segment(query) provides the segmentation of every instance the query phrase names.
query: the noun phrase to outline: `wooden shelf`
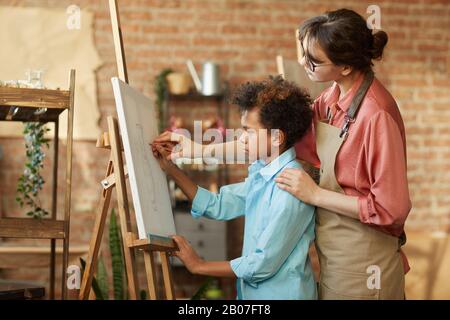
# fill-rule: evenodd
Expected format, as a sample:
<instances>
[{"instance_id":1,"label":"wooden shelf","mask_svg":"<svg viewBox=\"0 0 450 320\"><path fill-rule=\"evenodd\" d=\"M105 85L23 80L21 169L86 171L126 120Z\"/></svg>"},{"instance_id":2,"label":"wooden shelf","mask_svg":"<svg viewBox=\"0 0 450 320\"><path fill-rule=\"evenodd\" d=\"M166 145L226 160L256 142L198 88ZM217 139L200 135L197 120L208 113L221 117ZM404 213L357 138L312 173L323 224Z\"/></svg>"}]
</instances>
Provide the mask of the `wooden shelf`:
<instances>
[{"instance_id":1,"label":"wooden shelf","mask_svg":"<svg viewBox=\"0 0 450 320\"><path fill-rule=\"evenodd\" d=\"M0 87L0 105L12 106L27 107L37 108L44 107L51 108L66 109L70 107L70 91L61 90L21 88L4 87Z\"/></svg>"},{"instance_id":2,"label":"wooden shelf","mask_svg":"<svg viewBox=\"0 0 450 320\"><path fill-rule=\"evenodd\" d=\"M2 280L0 283L0 300L13 300L36 299L40 299L44 297L45 293L45 287L37 284L33 284L21 282L7 281Z\"/></svg>"},{"instance_id":3,"label":"wooden shelf","mask_svg":"<svg viewBox=\"0 0 450 320\"><path fill-rule=\"evenodd\" d=\"M70 92L62 90L38 89L22 88L0 87L0 120L30 122L51 122L56 121L61 113L70 107ZM47 112L36 116L35 112L40 108L47 108ZM18 107L17 111L13 113L15 107Z\"/></svg>"},{"instance_id":4,"label":"wooden shelf","mask_svg":"<svg viewBox=\"0 0 450 320\"><path fill-rule=\"evenodd\" d=\"M36 246L27 245L11 242L0 243L0 269L35 268L48 268L51 262L49 258L51 254L51 250L50 246ZM78 263L78 258L87 254L89 249L87 245L81 246L70 246L69 259L74 263ZM55 260L59 263L61 263L64 251L62 246L56 246L55 251Z\"/></svg>"},{"instance_id":5,"label":"wooden shelf","mask_svg":"<svg viewBox=\"0 0 450 320\"><path fill-rule=\"evenodd\" d=\"M9 254L7 255L22 254L44 254L42 255L50 254L50 247L46 246L34 246L14 245L9 243L6 245L0 244L0 255L4 255ZM70 246L70 255L82 255L88 252L89 248L88 244L83 246ZM58 254L63 254L63 246L57 246L54 251Z\"/></svg>"},{"instance_id":6,"label":"wooden shelf","mask_svg":"<svg viewBox=\"0 0 450 320\"><path fill-rule=\"evenodd\" d=\"M38 115L34 114L37 108L24 107L19 107L18 111L11 119L7 119L11 107L4 108L0 106L0 120L26 122L55 122L59 116L65 109L48 109L44 114Z\"/></svg>"},{"instance_id":7,"label":"wooden shelf","mask_svg":"<svg viewBox=\"0 0 450 320\"><path fill-rule=\"evenodd\" d=\"M0 218L0 238L4 237L7 238L23 238L46 239L65 239L64 221L45 219L23 218Z\"/></svg>"}]
</instances>

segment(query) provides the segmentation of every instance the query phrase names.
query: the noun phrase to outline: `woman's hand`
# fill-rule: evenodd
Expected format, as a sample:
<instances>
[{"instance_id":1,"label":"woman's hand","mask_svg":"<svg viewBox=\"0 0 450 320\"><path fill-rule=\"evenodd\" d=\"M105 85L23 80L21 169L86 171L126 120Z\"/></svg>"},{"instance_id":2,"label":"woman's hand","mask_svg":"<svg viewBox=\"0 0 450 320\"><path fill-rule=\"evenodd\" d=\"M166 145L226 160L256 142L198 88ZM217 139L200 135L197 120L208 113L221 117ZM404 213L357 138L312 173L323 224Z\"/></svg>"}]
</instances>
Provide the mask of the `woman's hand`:
<instances>
[{"instance_id":1,"label":"woman's hand","mask_svg":"<svg viewBox=\"0 0 450 320\"><path fill-rule=\"evenodd\" d=\"M177 133L166 131L156 138L153 142L154 145L163 144L170 149L167 159L170 160L174 160L181 157L186 158L198 158L202 157L203 153L203 145L195 142L183 135Z\"/></svg>"},{"instance_id":2,"label":"woman's hand","mask_svg":"<svg viewBox=\"0 0 450 320\"><path fill-rule=\"evenodd\" d=\"M184 264L189 271L194 274L198 273L198 268L203 262L203 261L194 250L191 245L184 237L180 236L173 236L172 238L176 243L180 251L174 251L172 254L180 259Z\"/></svg>"},{"instance_id":3,"label":"woman's hand","mask_svg":"<svg viewBox=\"0 0 450 320\"><path fill-rule=\"evenodd\" d=\"M338 192L327 190L318 186L314 181L304 170L290 168L284 170L275 180L279 188L287 191L302 201L314 206L323 208L331 211L336 212L348 217L359 220L359 212L358 197L346 195Z\"/></svg>"},{"instance_id":4,"label":"woman's hand","mask_svg":"<svg viewBox=\"0 0 450 320\"><path fill-rule=\"evenodd\" d=\"M302 201L309 204L317 206L317 204L320 193L322 190L306 172L302 169L289 168L282 171L275 179L279 188L286 191L290 193Z\"/></svg>"}]
</instances>

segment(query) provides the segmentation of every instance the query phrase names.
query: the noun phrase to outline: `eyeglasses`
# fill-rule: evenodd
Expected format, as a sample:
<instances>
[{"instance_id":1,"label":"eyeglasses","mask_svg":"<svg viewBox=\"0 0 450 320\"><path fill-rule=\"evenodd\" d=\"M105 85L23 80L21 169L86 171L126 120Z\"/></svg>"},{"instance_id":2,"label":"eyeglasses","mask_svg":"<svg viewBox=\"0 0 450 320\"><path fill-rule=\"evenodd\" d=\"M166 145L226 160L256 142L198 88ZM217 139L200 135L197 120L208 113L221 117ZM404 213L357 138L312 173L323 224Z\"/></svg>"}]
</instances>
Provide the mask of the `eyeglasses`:
<instances>
[{"instance_id":1,"label":"eyeglasses","mask_svg":"<svg viewBox=\"0 0 450 320\"><path fill-rule=\"evenodd\" d=\"M310 71L315 72L315 69L319 67L328 65L332 65L334 63L324 63L316 64L311 61L305 53L305 51L303 47L303 44L300 43L301 51L301 56L304 57L306 64L307 67Z\"/></svg>"},{"instance_id":2,"label":"eyeglasses","mask_svg":"<svg viewBox=\"0 0 450 320\"><path fill-rule=\"evenodd\" d=\"M315 70L316 68L328 65L332 65L334 63L327 63L315 64L306 57L305 58L307 67L309 67L307 68L313 72L315 72Z\"/></svg>"}]
</instances>

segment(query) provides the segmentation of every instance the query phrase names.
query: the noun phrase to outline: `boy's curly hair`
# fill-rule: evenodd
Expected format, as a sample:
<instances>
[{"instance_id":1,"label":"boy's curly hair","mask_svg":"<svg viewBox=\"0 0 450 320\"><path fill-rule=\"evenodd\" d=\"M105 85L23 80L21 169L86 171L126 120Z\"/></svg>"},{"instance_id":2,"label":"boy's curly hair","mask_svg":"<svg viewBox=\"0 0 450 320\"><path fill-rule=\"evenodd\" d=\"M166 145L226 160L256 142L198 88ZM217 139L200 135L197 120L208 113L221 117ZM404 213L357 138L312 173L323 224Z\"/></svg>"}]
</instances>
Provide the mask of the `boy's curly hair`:
<instances>
[{"instance_id":1,"label":"boy's curly hair","mask_svg":"<svg viewBox=\"0 0 450 320\"><path fill-rule=\"evenodd\" d=\"M248 82L238 87L231 98L231 103L238 105L241 112L249 111L259 107L259 119L262 125L267 129L278 129L284 132L286 139L285 147L289 148L305 135L311 124L313 114L311 108L312 101L308 93L293 83L285 80L280 76L270 76L269 79L262 81Z\"/></svg>"}]
</instances>

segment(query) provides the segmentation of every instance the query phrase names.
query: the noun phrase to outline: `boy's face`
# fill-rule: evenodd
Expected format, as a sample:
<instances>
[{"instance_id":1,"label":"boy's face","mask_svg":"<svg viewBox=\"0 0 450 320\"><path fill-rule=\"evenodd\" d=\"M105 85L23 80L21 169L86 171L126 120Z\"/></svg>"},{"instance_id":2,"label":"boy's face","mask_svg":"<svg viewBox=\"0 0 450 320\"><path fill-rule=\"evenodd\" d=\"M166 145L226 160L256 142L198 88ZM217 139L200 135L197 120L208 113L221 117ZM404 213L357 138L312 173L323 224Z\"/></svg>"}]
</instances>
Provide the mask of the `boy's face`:
<instances>
[{"instance_id":1,"label":"boy's face","mask_svg":"<svg viewBox=\"0 0 450 320\"><path fill-rule=\"evenodd\" d=\"M244 146L245 152L248 157L250 163L259 159L264 161L274 154L279 154L278 149L281 148L279 130L268 130L260 123L259 116L259 108L256 107L249 111L244 111L241 117L241 124L244 131L239 140Z\"/></svg>"}]
</instances>

